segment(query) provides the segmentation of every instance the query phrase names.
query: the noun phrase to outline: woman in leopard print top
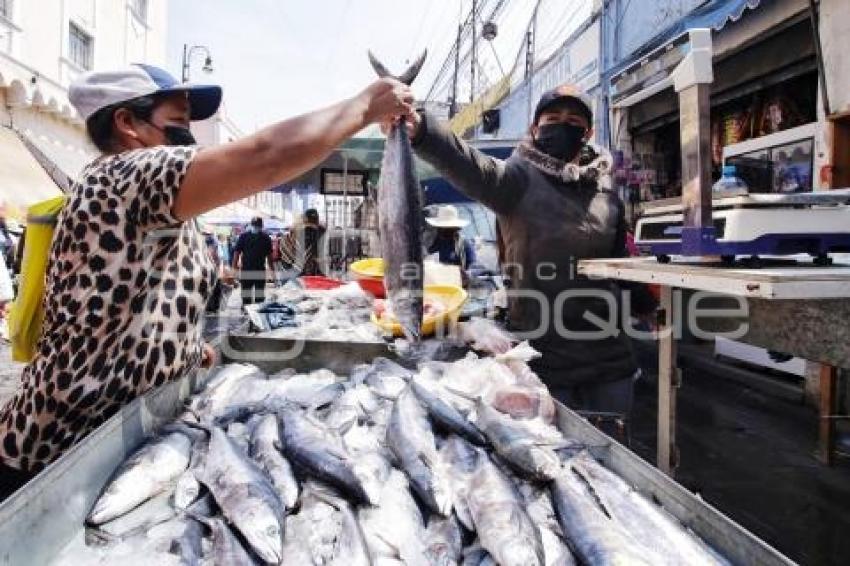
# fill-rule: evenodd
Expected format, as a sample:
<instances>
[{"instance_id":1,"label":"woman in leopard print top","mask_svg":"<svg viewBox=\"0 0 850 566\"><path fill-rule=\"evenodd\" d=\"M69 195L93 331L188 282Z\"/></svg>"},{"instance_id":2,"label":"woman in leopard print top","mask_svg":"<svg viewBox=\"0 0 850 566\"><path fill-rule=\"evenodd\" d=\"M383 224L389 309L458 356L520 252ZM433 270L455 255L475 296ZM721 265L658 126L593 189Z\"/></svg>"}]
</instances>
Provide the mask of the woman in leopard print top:
<instances>
[{"instance_id":1,"label":"woman in leopard print top","mask_svg":"<svg viewBox=\"0 0 850 566\"><path fill-rule=\"evenodd\" d=\"M70 98L86 122L89 136L104 154L85 168L71 188L53 240L48 267L45 298L46 314L36 356L24 370L19 390L0 410L0 501L130 401L151 388L179 378L204 361L212 361L201 340L200 319L214 282L214 267L206 253L204 239L192 217L290 179L318 164L342 141L369 124L412 112L410 88L390 79L381 79L354 97L327 108L276 124L238 141L205 149L196 147L188 127L191 120L205 119L216 112L222 94L218 87L191 87L179 83L162 70L143 64L118 71L88 73L71 87Z\"/></svg>"}]
</instances>

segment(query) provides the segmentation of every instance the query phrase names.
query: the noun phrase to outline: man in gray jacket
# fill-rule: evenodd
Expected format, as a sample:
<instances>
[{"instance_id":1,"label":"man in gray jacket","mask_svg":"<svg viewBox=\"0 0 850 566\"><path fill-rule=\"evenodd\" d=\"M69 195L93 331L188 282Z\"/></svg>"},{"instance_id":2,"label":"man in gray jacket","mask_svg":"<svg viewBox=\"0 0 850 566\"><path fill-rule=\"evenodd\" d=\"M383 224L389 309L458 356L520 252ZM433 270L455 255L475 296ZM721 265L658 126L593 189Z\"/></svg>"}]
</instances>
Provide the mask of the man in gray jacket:
<instances>
[{"instance_id":1,"label":"man in gray jacket","mask_svg":"<svg viewBox=\"0 0 850 566\"><path fill-rule=\"evenodd\" d=\"M626 256L624 206L611 187L610 173L612 161L609 152L590 143L592 116L590 100L576 87L565 85L545 94L538 103L529 135L506 161L495 159L471 147L426 112L412 118L411 131L414 151L466 195L483 203L496 213L503 244L503 269L510 282L509 321L512 330L526 336L543 355L532 366L556 398L577 409L625 414L630 413L633 383L637 370L628 337L622 332L623 292L614 282L584 279L575 273L576 260ZM633 310L650 312L655 306L645 293L634 293Z\"/></svg>"}]
</instances>

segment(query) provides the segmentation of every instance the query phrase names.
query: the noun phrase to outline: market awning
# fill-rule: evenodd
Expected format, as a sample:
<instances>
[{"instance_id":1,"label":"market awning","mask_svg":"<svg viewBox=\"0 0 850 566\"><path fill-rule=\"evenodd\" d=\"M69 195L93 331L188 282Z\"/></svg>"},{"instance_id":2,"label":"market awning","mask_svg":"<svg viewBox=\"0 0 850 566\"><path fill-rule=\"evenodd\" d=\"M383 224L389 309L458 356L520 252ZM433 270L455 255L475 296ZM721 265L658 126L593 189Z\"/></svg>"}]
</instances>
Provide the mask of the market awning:
<instances>
[{"instance_id":1,"label":"market awning","mask_svg":"<svg viewBox=\"0 0 850 566\"><path fill-rule=\"evenodd\" d=\"M65 143L58 138L36 134L25 130L23 135L30 144L34 146L65 175L70 178L76 178L85 166L96 158L97 154L92 151L88 151L81 146Z\"/></svg>"},{"instance_id":2,"label":"market awning","mask_svg":"<svg viewBox=\"0 0 850 566\"><path fill-rule=\"evenodd\" d=\"M738 21L742 17L746 10L755 10L761 4L761 0L710 0L655 36L634 52L628 58L612 68L606 74L610 76L616 76L661 46L686 33L688 29L705 28L720 31L730 22Z\"/></svg>"},{"instance_id":3,"label":"market awning","mask_svg":"<svg viewBox=\"0 0 850 566\"><path fill-rule=\"evenodd\" d=\"M14 218L23 222L26 216L26 208L33 204L63 194L57 184L45 170L15 131L5 127L0 127L0 206L4 215L9 218Z\"/></svg>"},{"instance_id":4,"label":"market awning","mask_svg":"<svg viewBox=\"0 0 850 566\"><path fill-rule=\"evenodd\" d=\"M213 226L232 226L247 225L254 218L259 216L263 218L265 228L275 230L283 229L292 223L284 219L274 217L239 202L234 202L220 207L200 216L199 221L203 224Z\"/></svg>"}]
</instances>

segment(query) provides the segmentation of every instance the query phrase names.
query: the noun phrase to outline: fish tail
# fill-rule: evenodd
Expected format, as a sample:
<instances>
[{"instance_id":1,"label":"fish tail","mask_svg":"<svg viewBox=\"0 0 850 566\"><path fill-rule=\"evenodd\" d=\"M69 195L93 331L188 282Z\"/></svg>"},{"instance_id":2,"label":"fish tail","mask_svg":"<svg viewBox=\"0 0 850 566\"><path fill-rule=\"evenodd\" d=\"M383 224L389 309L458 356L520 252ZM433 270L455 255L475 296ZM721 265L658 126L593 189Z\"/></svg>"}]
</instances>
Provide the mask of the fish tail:
<instances>
[{"instance_id":1,"label":"fish tail","mask_svg":"<svg viewBox=\"0 0 850 566\"><path fill-rule=\"evenodd\" d=\"M368 51L368 55L371 65L380 78L390 77L394 78L407 85L411 85L418 75L422 67L427 56L427 48L405 72L398 76L393 75L374 55L371 51Z\"/></svg>"}]
</instances>

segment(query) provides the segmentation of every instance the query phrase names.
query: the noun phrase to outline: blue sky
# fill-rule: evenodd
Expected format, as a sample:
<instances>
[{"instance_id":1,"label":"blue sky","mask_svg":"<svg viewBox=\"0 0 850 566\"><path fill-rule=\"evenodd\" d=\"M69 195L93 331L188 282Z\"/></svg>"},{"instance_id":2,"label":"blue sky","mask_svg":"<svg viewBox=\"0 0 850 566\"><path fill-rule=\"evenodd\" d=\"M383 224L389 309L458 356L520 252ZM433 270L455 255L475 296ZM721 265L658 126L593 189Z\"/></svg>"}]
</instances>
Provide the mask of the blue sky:
<instances>
[{"instance_id":1,"label":"blue sky","mask_svg":"<svg viewBox=\"0 0 850 566\"><path fill-rule=\"evenodd\" d=\"M167 67L179 78L183 44L209 46L216 70L208 76L201 71L203 57L194 58L191 75L193 82L209 81L224 86L226 111L245 132L352 96L375 78L365 53L370 48L389 68L399 72L426 46L430 54L413 90L423 99L452 47L461 15L470 12L472 0L170 0L169 42ZM497 81L518 57L537 0L514 0L507 2L496 20L500 29L496 41L479 45L479 92ZM538 15L538 43L534 53L544 61L589 14L592 0L541 0ZM460 77L459 101L468 100L469 78ZM482 2L487 7L497 2Z\"/></svg>"}]
</instances>

